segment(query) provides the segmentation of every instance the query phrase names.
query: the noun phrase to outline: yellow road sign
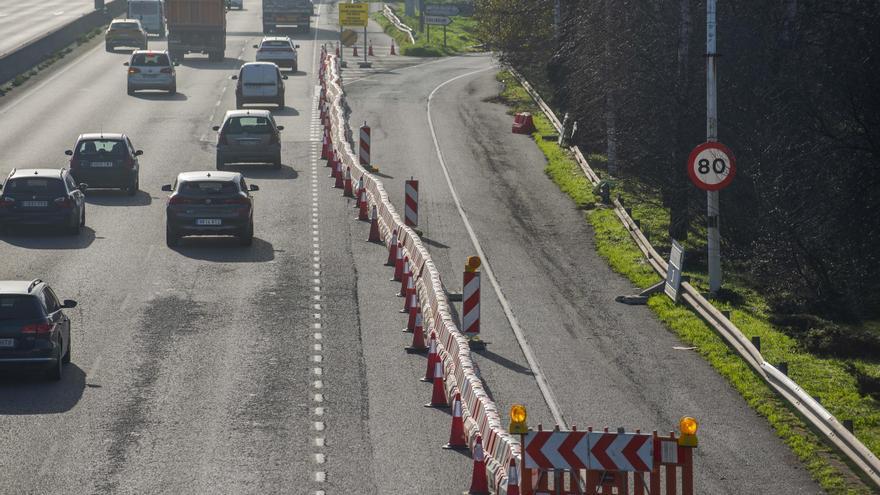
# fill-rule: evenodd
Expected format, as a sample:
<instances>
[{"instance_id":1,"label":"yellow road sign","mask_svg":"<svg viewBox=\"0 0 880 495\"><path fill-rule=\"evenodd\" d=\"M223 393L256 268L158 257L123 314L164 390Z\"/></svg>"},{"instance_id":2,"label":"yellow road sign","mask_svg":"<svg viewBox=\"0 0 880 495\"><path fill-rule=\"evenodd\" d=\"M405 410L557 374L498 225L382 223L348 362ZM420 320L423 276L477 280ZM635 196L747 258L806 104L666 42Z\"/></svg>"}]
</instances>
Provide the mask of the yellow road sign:
<instances>
[{"instance_id":1,"label":"yellow road sign","mask_svg":"<svg viewBox=\"0 0 880 495\"><path fill-rule=\"evenodd\" d=\"M359 26L363 27L367 26L368 20L368 13L369 4L365 3L339 3L339 26Z\"/></svg>"}]
</instances>

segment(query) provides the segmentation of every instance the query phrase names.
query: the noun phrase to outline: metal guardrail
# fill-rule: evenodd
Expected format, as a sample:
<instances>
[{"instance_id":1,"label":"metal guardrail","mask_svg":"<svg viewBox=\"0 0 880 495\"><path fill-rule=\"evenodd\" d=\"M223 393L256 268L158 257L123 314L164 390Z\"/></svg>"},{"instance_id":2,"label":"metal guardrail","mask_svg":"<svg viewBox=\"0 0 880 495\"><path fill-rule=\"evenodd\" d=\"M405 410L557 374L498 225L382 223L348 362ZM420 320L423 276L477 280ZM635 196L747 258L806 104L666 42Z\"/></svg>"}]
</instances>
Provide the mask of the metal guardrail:
<instances>
[{"instance_id":1,"label":"metal guardrail","mask_svg":"<svg viewBox=\"0 0 880 495\"><path fill-rule=\"evenodd\" d=\"M760 352L742 332L689 283L682 282L682 300L689 306L721 336L777 394L787 402L816 430L854 465L876 486L880 489L880 460L816 400L801 388L798 384L765 360ZM627 229L649 263L662 279L666 279L667 263L650 243L619 201L614 199L614 212ZM522 75L512 68L508 68L551 122L558 132L563 133L562 124L552 110ZM576 145L569 148L583 172L594 186L601 181Z\"/></svg>"},{"instance_id":2,"label":"metal guardrail","mask_svg":"<svg viewBox=\"0 0 880 495\"><path fill-rule=\"evenodd\" d=\"M399 19L391 8L387 4L383 4L383 15L399 30L407 34L411 44L416 44L412 32L414 31L410 27L405 24Z\"/></svg>"}]
</instances>

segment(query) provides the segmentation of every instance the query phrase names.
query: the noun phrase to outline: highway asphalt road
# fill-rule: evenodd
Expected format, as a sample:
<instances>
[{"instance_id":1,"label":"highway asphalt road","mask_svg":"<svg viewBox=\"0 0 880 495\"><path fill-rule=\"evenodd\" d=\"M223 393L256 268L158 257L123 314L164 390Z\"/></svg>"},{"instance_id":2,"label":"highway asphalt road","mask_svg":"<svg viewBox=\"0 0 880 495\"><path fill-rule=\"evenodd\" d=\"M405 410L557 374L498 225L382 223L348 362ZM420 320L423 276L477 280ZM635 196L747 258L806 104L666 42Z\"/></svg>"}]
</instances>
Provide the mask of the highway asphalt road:
<instances>
[{"instance_id":1,"label":"highway asphalt road","mask_svg":"<svg viewBox=\"0 0 880 495\"><path fill-rule=\"evenodd\" d=\"M489 101L499 93L495 60L484 54L437 60L372 76L357 73L346 77L347 98L355 126L366 120L372 128L371 156L399 212L403 210L404 179L419 178L419 226L450 291L460 289L465 257L478 254L444 176L444 164L462 210L498 282L497 290L483 274L481 306L482 337L490 344L474 358L501 412L520 401L529 408L529 426L553 427L555 419L548 404L552 404L568 425L667 431L676 430L679 417L690 414L700 421L700 445L695 454L695 485L700 493L725 494L759 493L798 494L822 492L796 458L771 429L711 367L664 328L647 308L622 305L613 301L616 295L633 293L638 290L612 272L595 251L592 233L582 214L543 173L545 159L528 136L510 134L512 120L504 106ZM537 367L527 363L497 294L502 294L535 356ZM545 375L553 395L549 400L537 389L535 373Z\"/></svg>"},{"instance_id":2,"label":"highway asphalt road","mask_svg":"<svg viewBox=\"0 0 880 495\"><path fill-rule=\"evenodd\" d=\"M227 238L187 239L180 248L168 249L164 241L164 194L159 190L180 172L214 168L214 134L211 129L234 104L232 74L241 63L253 59L260 26L259 2L251 0L244 11L228 13L229 33L225 62L210 64L205 56L188 57L178 69L178 94L125 94L125 53L105 53L99 39L78 50L59 65L0 100L0 176L14 168L66 166L65 152L81 132L126 132L141 150L141 190L134 198L115 191L88 191L86 229L77 237L49 235L38 229L19 229L0 237L0 279L43 278L64 298L78 299L78 307L68 312L73 324L72 361L61 383L46 382L29 372L2 373L0 382L0 493L455 493L467 488L472 464L468 456L438 448L448 440L449 413L422 408L430 396L430 386L417 380L424 372L424 357L403 354L400 329L406 324L379 249L365 243L366 228L326 178L326 170L315 159L320 145L315 100L317 44L335 37L335 6L321 5L318 29L296 37L300 46L300 72L288 76L286 109L273 111L283 130L283 163L280 172L259 166L235 167L257 186L254 245L248 249Z\"/></svg>"},{"instance_id":3,"label":"highway asphalt road","mask_svg":"<svg viewBox=\"0 0 880 495\"><path fill-rule=\"evenodd\" d=\"M42 1L30 0L0 0L0 56L65 24L85 14L94 10L94 0L46 0Z\"/></svg>"}]
</instances>

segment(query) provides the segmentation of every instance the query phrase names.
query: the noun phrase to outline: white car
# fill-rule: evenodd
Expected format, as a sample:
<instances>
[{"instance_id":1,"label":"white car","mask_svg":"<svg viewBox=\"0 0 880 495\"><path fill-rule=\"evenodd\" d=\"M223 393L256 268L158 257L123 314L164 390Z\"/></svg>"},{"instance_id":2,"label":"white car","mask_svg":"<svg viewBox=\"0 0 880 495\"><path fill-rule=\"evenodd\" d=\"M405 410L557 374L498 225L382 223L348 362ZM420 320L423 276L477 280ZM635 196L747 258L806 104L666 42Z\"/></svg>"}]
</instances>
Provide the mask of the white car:
<instances>
[{"instance_id":1,"label":"white car","mask_svg":"<svg viewBox=\"0 0 880 495\"><path fill-rule=\"evenodd\" d=\"M280 67L289 67L292 72L297 72L298 69L296 49L300 46L294 44L289 37L282 36L276 37L264 37L259 45L253 45L257 49L256 56L256 61L261 62L270 62L274 63Z\"/></svg>"}]
</instances>

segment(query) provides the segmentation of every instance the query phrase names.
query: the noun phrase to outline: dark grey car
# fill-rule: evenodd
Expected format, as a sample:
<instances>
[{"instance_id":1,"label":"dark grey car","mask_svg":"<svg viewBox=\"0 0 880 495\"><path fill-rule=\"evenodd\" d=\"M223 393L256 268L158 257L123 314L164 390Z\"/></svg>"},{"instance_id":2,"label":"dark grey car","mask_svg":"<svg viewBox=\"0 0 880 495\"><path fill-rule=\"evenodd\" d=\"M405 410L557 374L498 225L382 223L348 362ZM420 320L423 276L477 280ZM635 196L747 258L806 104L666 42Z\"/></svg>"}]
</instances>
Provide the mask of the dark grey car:
<instances>
[{"instance_id":1,"label":"dark grey car","mask_svg":"<svg viewBox=\"0 0 880 495\"><path fill-rule=\"evenodd\" d=\"M276 168L281 168L281 148L279 131L283 130L283 126L277 125L269 110L235 110L227 112L221 125L212 127L218 134L216 149L216 168L221 171L227 163L270 163Z\"/></svg>"},{"instance_id":2,"label":"dark grey car","mask_svg":"<svg viewBox=\"0 0 880 495\"><path fill-rule=\"evenodd\" d=\"M63 366L71 361L71 324L63 309L72 308L77 305L76 301L66 300L61 303L51 288L43 281L38 279L30 281L0 281L0 366L31 366L48 371L49 378L53 380L61 380L63 372Z\"/></svg>"},{"instance_id":3,"label":"dark grey car","mask_svg":"<svg viewBox=\"0 0 880 495\"><path fill-rule=\"evenodd\" d=\"M242 174L233 172L204 171L180 173L174 184L161 186L163 191L171 192L166 207L166 242L169 247L177 246L184 235L230 235L238 237L242 245L251 246L254 234L253 217L253 199L249 193L260 190L256 185L247 185Z\"/></svg>"},{"instance_id":4,"label":"dark grey car","mask_svg":"<svg viewBox=\"0 0 880 495\"><path fill-rule=\"evenodd\" d=\"M0 230L16 225L58 226L70 235L78 235L81 227L85 225L85 192L88 186L83 183L78 184L67 169L12 169L0 192Z\"/></svg>"}]
</instances>

